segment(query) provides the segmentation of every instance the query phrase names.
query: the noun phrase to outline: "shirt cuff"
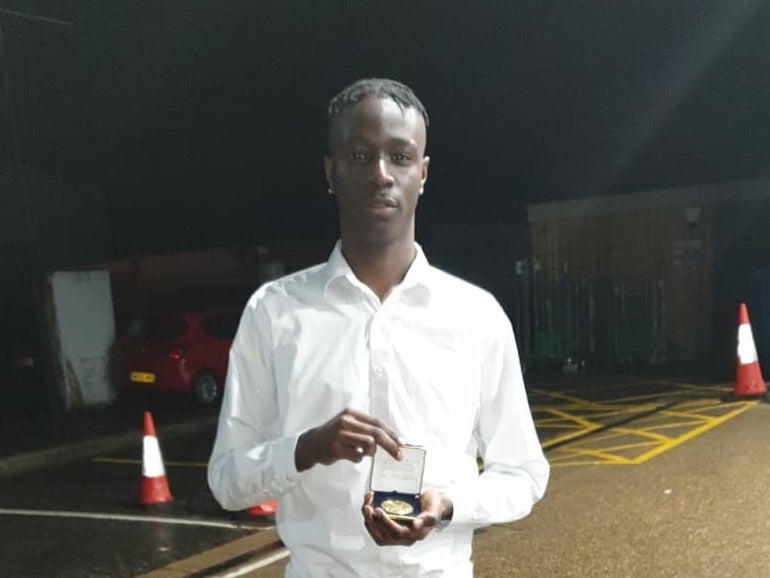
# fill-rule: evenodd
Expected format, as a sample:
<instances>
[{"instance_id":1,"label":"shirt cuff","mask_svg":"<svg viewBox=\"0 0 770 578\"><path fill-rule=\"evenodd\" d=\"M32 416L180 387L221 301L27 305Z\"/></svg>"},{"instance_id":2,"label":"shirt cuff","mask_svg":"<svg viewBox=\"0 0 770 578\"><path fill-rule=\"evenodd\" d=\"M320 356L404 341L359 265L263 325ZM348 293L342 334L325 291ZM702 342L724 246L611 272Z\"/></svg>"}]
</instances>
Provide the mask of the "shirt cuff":
<instances>
[{"instance_id":1,"label":"shirt cuff","mask_svg":"<svg viewBox=\"0 0 770 578\"><path fill-rule=\"evenodd\" d=\"M453 509L452 519L448 521L451 525L467 523L473 519L473 515L475 503L470 491L457 486L453 486L445 489L439 490L451 500Z\"/></svg>"},{"instance_id":2,"label":"shirt cuff","mask_svg":"<svg viewBox=\"0 0 770 578\"><path fill-rule=\"evenodd\" d=\"M274 442L273 449L276 481L281 485L290 484L298 480L300 475L296 467L295 454L297 441L302 432L285 437L280 438Z\"/></svg>"}]
</instances>

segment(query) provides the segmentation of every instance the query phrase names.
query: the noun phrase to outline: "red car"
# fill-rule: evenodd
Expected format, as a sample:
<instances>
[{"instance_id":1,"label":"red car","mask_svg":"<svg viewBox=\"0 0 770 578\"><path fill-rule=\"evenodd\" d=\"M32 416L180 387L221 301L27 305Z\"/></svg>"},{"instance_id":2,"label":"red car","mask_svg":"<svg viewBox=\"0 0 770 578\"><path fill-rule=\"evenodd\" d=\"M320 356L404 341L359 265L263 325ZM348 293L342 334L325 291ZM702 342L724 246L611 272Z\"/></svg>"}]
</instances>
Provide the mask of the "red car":
<instances>
[{"instance_id":1,"label":"red car","mask_svg":"<svg viewBox=\"0 0 770 578\"><path fill-rule=\"evenodd\" d=\"M196 403L207 405L213 404L220 398L227 368L229 350L240 318L240 310L228 308L194 310L166 310L138 319L131 323L126 333L116 339L113 350L112 369L114 382L121 388L174 392L188 392Z\"/></svg>"}]
</instances>

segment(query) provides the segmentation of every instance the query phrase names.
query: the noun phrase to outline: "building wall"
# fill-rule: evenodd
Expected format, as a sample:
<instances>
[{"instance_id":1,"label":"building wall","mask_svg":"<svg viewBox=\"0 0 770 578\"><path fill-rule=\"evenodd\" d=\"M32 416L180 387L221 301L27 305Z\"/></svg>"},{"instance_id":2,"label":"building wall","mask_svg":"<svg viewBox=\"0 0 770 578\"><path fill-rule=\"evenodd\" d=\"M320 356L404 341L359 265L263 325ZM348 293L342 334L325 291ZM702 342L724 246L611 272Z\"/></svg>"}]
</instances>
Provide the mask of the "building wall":
<instances>
[{"instance_id":1,"label":"building wall","mask_svg":"<svg viewBox=\"0 0 770 578\"><path fill-rule=\"evenodd\" d=\"M534 269L540 280L540 290L536 297L536 316L545 321L536 324L543 336L541 343L560 355L575 349L577 353L615 361L625 356L672 361L703 359L714 353L715 302L720 310L726 306L715 296L715 264L720 243L716 238L716 224L725 207L735 205L760 207L770 203L770 182L748 181L530 206L529 211ZM740 278L735 283L746 285L750 282ZM570 302L569 309L563 306L565 300Z\"/></svg>"}]
</instances>

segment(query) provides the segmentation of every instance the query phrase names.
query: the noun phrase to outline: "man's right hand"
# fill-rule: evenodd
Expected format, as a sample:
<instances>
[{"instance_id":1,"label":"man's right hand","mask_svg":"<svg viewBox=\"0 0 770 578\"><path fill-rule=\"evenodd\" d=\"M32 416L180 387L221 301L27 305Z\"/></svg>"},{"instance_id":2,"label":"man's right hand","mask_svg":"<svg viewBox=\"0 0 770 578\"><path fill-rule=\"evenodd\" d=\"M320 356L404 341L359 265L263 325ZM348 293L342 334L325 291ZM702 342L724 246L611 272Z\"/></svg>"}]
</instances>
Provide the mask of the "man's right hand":
<instances>
[{"instance_id":1,"label":"man's right hand","mask_svg":"<svg viewBox=\"0 0 770 578\"><path fill-rule=\"evenodd\" d=\"M295 463L298 471L304 471L318 464L329 465L339 460L347 460L358 463L367 455L372 456L379 445L397 460L401 460L401 448L404 444L393 430L381 421L366 414L352 409L345 409L325 423L318 427L308 430L299 437L295 452Z\"/></svg>"}]
</instances>

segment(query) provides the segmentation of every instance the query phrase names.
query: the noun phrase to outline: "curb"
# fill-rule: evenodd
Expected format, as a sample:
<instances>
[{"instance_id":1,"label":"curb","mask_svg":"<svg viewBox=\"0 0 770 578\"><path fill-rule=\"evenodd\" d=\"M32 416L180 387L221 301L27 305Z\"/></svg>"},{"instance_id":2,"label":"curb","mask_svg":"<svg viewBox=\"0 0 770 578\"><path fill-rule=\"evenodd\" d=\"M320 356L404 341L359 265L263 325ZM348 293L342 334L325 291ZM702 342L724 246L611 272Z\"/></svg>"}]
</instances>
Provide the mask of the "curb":
<instances>
[{"instance_id":1,"label":"curb","mask_svg":"<svg viewBox=\"0 0 770 578\"><path fill-rule=\"evenodd\" d=\"M136 444L141 445L142 432L135 431L127 432L41 450L32 451L3 458L0 458L0 480L45 467L60 465L80 459L91 457L105 451L110 451L124 448ZM170 439L209 428L214 426L217 421L217 417L211 417L165 426L158 428L159 435L166 439Z\"/></svg>"}]
</instances>

